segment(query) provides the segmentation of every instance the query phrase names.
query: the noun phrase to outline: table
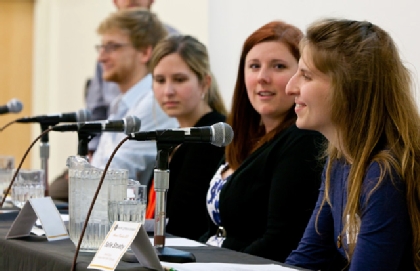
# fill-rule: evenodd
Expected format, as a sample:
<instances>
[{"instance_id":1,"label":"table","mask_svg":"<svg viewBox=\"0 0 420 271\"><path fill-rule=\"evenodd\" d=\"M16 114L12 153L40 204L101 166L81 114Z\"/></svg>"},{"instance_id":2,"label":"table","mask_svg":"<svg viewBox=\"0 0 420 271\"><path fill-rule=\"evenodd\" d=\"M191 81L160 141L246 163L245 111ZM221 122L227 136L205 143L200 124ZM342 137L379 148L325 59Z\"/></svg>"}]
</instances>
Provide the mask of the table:
<instances>
[{"instance_id":1,"label":"table","mask_svg":"<svg viewBox=\"0 0 420 271\"><path fill-rule=\"evenodd\" d=\"M70 270L75 252L75 246L70 239L48 242L46 238L32 235L27 237L6 240L5 237L16 215L16 213L6 213L0 214L0 270L6 270L10 271L19 270L31 271L32 270L55 271ZM195 255L197 262L210 262L231 263L254 264L267 264L274 263L280 265L280 263L251 255L217 247L206 246L204 247L176 247L185 251L191 252ZM76 270L86 270L94 255L93 253L79 253L78 257ZM129 263L121 261L116 270L134 271L149 270L145 268L141 268L138 263Z\"/></svg>"}]
</instances>

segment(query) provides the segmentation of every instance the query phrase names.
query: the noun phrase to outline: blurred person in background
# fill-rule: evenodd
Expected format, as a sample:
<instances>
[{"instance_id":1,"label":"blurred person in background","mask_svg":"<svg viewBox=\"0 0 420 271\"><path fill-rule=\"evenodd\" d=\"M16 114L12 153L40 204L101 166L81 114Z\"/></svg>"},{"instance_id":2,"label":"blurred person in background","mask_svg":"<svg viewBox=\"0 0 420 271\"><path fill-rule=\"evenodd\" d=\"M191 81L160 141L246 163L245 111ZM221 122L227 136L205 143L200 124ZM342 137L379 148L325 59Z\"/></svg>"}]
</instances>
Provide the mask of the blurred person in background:
<instances>
[{"instance_id":1,"label":"blurred person in background","mask_svg":"<svg viewBox=\"0 0 420 271\"><path fill-rule=\"evenodd\" d=\"M147 10L139 8L122 10L112 14L102 22L98 28L98 33L101 37L101 44L97 46L98 52L98 58L103 70L103 79L117 84L121 93L111 102L109 120L117 120L129 116L137 116L141 121L141 131L176 128L178 124L175 118L169 118L156 101L152 88L152 76L149 72L149 62L154 48L158 42L167 36L167 32L163 25L154 14ZM109 167L120 169L129 169L129 178L137 180L143 184L147 184L154 166L157 153L155 141L128 141L123 144L114 157ZM116 133L104 132L101 137L97 149L91 158L91 164L98 168L104 168L111 154L120 141L127 136L123 133ZM57 180L52 184L58 186L67 184L67 180Z\"/></svg>"},{"instance_id":2,"label":"blurred person in background","mask_svg":"<svg viewBox=\"0 0 420 271\"><path fill-rule=\"evenodd\" d=\"M98 61L96 68L95 73L90 83L86 93L86 107L91 111L92 115L91 120L103 120L108 118L110 103L121 93L118 85L114 82L104 80L102 67ZM114 4L118 10L123 10L131 8L142 8L150 10L155 0L113 0ZM91 154L95 151L99 142L100 134L92 139L89 143L89 150ZM175 35L179 33L176 29L166 24L164 25L169 35Z\"/></svg>"},{"instance_id":3,"label":"blurred person in background","mask_svg":"<svg viewBox=\"0 0 420 271\"><path fill-rule=\"evenodd\" d=\"M117 83L122 93L111 103L109 119L119 119L132 115L138 117L141 121L141 131L176 128L178 124L175 119L169 118L159 106L154 98L152 87L152 76L149 71L149 62L154 48L158 42L167 36L166 30L154 14L145 9L127 9L115 13L102 22L97 30L101 36L102 44L97 46L99 54L98 59L103 69L103 76L104 80ZM135 179L146 185L156 160L156 143L152 141L128 141L123 144L115 156L111 164L111 168L129 169L129 178ZM122 133L103 133L99 142L97 151L92 155L91 164L96 167L103 168L107 162L112 152L117 145L126 135Z\"/></svg>"}]
</instances>

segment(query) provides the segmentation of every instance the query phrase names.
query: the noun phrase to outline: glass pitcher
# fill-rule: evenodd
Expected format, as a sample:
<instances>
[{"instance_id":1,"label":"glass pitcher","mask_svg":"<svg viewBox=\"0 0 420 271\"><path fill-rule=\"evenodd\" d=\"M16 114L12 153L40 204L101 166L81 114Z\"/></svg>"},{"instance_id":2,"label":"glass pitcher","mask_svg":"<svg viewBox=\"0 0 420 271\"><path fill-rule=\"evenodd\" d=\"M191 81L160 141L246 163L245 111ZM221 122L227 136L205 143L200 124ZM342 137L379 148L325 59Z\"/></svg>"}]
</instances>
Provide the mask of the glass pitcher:
<instances>
[{"instance_id":1,"label":"glass pitcher","mask_svg":"<svg viewBox=\"0 0 420 271\"><path fill-rule=\"evenodd\" d=\"M93 167L83 158L76 156L72 156L67 159L67 165L69 169L69 235L73 243L77 246L79 239L88 211L102 175L103 170ZM128 183L128 170L122 169L108 169L107 173L91 214L80 249L83 252L96 252L102 242L105 238L110 228L108 217L108 184Z\"/></svg>"},{"instance_id":2,"label":"glass pitcher","mask_svg":"<svg viewBox=\"0 0 420 271\"><path fill-rule=\"evenodd\" d=\"M14 163L14 157L10 156L4 156L0 155L0 201L3 199L4 193L11 181L13 175Z\"/></svg>"}]
</instances>

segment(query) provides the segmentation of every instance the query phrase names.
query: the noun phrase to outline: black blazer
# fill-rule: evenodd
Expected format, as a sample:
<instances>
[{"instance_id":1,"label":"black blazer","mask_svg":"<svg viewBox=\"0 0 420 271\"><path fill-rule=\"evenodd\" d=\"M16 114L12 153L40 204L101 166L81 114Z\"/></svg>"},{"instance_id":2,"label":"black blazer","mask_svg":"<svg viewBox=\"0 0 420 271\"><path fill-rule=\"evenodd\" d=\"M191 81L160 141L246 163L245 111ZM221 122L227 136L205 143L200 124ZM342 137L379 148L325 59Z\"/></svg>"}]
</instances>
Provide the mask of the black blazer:
<instances>
[{"instance_id":1,"label":"black blazer","mask_svg":"<svg viewBox=\"0 0 420 271\"><path fill-rule=\"evenodd\" d=\"M169 186L167 197L167 216L169 219L167 226L166 231L171 234L191 239L196 240L207 231L207 223L206 194L211 180L224 154L224 148L205 143L182 143L174 153L169 164L170 175ZM224 122L226 117L214 111L205 115L196 123L195 127L210 126L218 122Z\"/></svg>"},{"instance_id":2,"label":"black blazer","mask_svg":"<svg viewBox=\"0 0 420 271\"><path fill-rule=\"evenodd\" d=\"M219 202L220 217L223 226L226 231L226 238L222 246L223 247L283 262L292 250L296 248L302 236L311 215L316 202L321 181L323 163L318 160L320 148L324 138L319 133L299 129L294 125L279 133L271 140L252 153L243 163L228 179L220 193ZM209 232L200 239L202 241L215 233L215 224Z\"/></svg>"}]
</instances>

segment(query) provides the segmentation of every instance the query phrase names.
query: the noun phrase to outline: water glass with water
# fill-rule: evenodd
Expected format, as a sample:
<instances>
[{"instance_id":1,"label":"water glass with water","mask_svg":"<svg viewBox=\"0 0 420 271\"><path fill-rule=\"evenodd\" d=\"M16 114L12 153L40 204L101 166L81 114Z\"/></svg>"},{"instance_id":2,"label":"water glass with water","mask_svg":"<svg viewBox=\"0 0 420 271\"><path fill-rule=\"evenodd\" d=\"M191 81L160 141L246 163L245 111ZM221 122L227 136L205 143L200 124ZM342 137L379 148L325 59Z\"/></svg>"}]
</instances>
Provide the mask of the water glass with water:
<instances>
[{"instance_id":1,"label":"water glass with water","mask_svg":"<svg viewBox=\"0 0 420 271\"><path fill-rule=\"evenodd\" d=\"M15 161L14 162L14 157L10 156L0 156L0 201L2 200L5 192L11 181L13 174L14 165Z\"/></svg>"},{"instance_id":2,"label":"water glass with water","mask_svg":"<svg viewBox=\"0 0 420 271\"><path fill-rule=\"evenodd\" d=\"M40 169L36 169L28 170L21 169L18 174L14 183L11 190L11 196L13 204L18 208L22 208L26 202L28 200L32 198L40 198L44 197L44 189L45 191L44 182L44 170Z\"/></svg>"},{"instance_id":3,"label":"water glass with water","mask_svg":"<svg viewBox=\"0 0 420 271\"><path fill-rule=\"evenodd\" d=\"M111 226L115 221L123 221L136 222L144 224L145 220L145 216L147 197L147 187L143 185L136 181L130 180L125 184L111 184L109 187L108 212L108 218Z\"/></svg>"}]
</instances>

